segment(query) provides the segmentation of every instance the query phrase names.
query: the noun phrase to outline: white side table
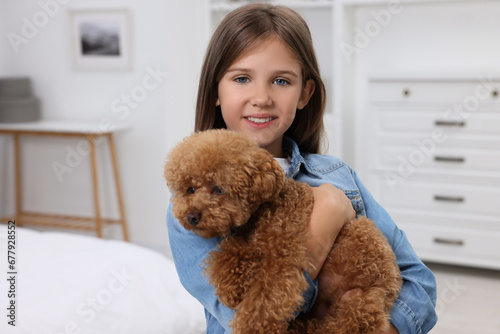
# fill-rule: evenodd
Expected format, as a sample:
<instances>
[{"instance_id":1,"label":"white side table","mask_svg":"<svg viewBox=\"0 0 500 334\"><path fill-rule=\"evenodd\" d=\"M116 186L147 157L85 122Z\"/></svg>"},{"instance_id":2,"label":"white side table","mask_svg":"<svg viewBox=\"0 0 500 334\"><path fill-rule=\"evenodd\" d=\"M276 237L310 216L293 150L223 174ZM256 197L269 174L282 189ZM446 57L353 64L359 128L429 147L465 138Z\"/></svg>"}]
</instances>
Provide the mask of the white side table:
<instances>
[{"instance_id":1,"label":"white side table","mask_svg":"<svg viewBox=\"0 0 500 334\"><path fill-rule=\"evenodd\" d=\"M44 120L39 122L21 123L0 123L0 135L12 135L14 140L15 185L16 191L16 208L14 217L6 217L0 220L16 220L17 225L33 225L96 231L98 237L102 238L103 226L109 224L121 224L124 240L129 241L128 232L125 217L125 212L123 200L113 137L114 132L128 128L124 125L117 125L111 126L107 129L100 129L99 123L93 122L61 121L52 121ZM87 217L29 212L23 211L23 205L20 145L20 136L43 136L62 137L83 138L89 141L91 161L91 167L93 187L94 217ZM101 217L98 176L95 146L95 141L100 137L106 137L109 146L119 209L119 219L108 219Z\"/></svg>"}]
</instances>

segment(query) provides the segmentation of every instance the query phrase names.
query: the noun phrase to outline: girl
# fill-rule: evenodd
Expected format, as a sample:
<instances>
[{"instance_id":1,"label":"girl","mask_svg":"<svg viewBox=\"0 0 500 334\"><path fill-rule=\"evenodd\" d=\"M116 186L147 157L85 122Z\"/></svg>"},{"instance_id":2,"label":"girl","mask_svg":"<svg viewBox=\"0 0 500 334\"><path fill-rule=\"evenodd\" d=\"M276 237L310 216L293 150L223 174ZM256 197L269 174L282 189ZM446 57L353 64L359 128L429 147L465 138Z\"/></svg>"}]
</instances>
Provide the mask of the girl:
<instances>
[{"instance_id":1,"label":"girl","mask_svg":"<svg viewBox=\"0 0 500 334\"><path fill-rule=\"evenodd\" d=\"M282 165L286 175L313 187L315 204L308 227L311 236L305 241L309 256L316 269L304 273L310 287L304 294L305 302L301 312L307 312L315 301L318 285L317 276L343 224L360 214L371 218L385 235L395 252L404 282L402 289L391 313L391 326L385 333L427 333L438 320L434 308L436 300L436 286L433 274L417 257L403 232L399 230L388 214L373 198L360 181L354 171L337 158L318 154L323 131L323 115L325 104L325 89L320 76L309 30L306 23L297 13L285 7L266 4L251 4L235 10L224 19L216 30L208 47L199 85L195 130L200 131L217 128L227 128L244 134L269 151ZM221 304L202 272L206 254L217 247L220 238L204 239L184 229L173 216L170 206L167 217L170 245L180 280L186 289L204 305L207 323L207 334L229 334L233 311Z\"/></svg>"}]
</instances>

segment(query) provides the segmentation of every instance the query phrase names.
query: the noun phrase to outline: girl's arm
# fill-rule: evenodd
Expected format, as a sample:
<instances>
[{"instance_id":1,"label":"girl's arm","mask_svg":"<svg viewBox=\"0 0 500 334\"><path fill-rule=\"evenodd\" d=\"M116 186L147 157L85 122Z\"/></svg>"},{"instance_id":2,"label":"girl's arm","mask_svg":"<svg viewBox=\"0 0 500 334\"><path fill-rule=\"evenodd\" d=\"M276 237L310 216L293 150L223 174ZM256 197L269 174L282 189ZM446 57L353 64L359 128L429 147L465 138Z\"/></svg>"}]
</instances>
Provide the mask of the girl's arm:
<instances>
[{"instance_id":1,"label":"girl's arm","mask_svg":"<svg viewBox=\"0 0 500 334\"><path fill-rule=\"evenodd\" d=\"M352 175L359 188L364 204L367 217L373 220L388 240L396 256L397 262L400 269L403 280L403 285L399 295L391 312L391 322L397 329L401 333L428 333L437 322L437 317L435 309L437 295L435 278L432 272L423 263L416 254L410 244L404 232L399 229L389 215L374 199L359 179L353 170Z\"/></svg>"},{"instance_id":2,"label":"girl's arm","mask_svg":"<svg viewBox=\"0 0 500 334\"><path fill-rule=\"evenodd\" d=\"M309 237L306 241L306 246L308 255L314 268L308 271L309 277L314 281L319 273L341 229L345 223L355 218L355 211L352 206L351 202L347 197L344 192L331 184L325 183L318 187L311 187L314 198L314 205L308 226Z\"/></svg>"},{"instance_id":3,"label":"girl's arm","mask_svg":"<svg viewBox=\"0 0 500 334\"><path fill-rule=\"evenodd\" d=\"M234 311L220 303L216 295L215 290L209 283L207 277L203 274L205 258L210 251L216 248L220 241L220 238L205 239L190 231L183 228L172 213L172 205L170 204L168 209L167 218L167 223L170 246L177 273L182 284L187 291L201 303L210 315L207 315L207 327L215 326L220 330L222 326L227 333L231 333L230 322L233 317ZM216 333L216 328L212 327L210 333ZM209 317L216 317L215 321Z\"/></svg>"}]
</instances>

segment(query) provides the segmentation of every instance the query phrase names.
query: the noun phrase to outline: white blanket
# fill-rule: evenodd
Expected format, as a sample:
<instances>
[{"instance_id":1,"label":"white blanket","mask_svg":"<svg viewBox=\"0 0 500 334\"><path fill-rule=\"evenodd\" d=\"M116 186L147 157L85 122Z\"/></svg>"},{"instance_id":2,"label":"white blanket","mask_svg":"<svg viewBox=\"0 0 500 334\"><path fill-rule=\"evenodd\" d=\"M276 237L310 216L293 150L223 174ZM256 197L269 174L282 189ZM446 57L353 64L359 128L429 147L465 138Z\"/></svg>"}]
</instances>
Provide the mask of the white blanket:
<instances>
[{"instance_id":1,"label":"white blanket","mask_svg":"<svg viewBox=\"0 0 500 334\"><path fill-rule=\"evenodd\" d=\"M159 253L128 243L66 233L40 232L17 227L16 262L17 277L16 296L16 327L8 326L8 293L9 287L7 279L7 227L0 224L0 267L2 271L0 282L0 333L45 334L79 333L84 334L184 334L205 333L205 321L202 306L184 290L179 281L172 261Z\"/></svg>"}]
</instances>

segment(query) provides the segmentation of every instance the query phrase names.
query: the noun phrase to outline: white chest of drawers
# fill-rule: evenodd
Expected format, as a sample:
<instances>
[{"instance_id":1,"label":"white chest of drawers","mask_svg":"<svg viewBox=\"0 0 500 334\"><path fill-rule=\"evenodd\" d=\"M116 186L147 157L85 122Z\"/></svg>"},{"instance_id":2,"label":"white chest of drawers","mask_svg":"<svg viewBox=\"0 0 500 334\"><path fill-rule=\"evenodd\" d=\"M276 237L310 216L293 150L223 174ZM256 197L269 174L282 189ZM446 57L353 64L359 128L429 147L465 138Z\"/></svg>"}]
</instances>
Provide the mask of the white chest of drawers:
<instances>
[{"instance_id":1,"label":"white chest of drawers","mask_svg":"<svg viewBox=\"0 0 500 334\"><path fill-rule=\"evenodd\" d=\"M430 261L500 269L500 80L485 77L466 79L371 79L368 84L368 104L360 113L356 148L357 156L357 168L363 179L376 198L392 216L400 228L405 231L414 248L421 258Z\"/></svg>"}]
</instances>

